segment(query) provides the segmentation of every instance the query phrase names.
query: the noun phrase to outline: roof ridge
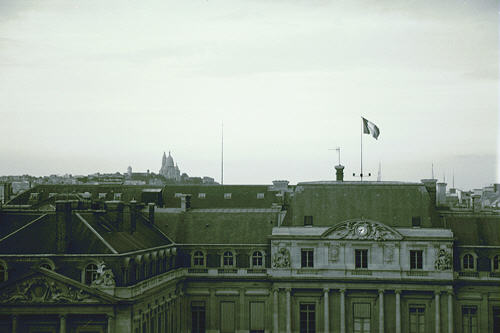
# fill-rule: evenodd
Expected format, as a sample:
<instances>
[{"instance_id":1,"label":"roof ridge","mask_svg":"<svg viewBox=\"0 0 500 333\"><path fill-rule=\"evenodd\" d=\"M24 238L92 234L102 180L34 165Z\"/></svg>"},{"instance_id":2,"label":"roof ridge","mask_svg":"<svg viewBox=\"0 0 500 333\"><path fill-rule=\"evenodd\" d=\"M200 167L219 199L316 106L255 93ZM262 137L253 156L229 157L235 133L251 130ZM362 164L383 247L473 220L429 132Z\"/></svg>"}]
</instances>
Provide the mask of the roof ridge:
<instances>
[{"instance_id":1,"label":"roof ridge","mask_svg":"<svg viewBox=\"0 0 500 333\"><path fill-rule=\"evenodd\" d=\"M32 225L36 222L40 220L48 215L48 213L46 213L41 216L29 222L23 226L9 234L4 237L0 239L0 243L1 242L13 235L26 228Z\"/></svg>"},{"instance_id":2,"label":"roof ridge","mask_svg":"<svg viewBox=\"0 0 500 333\"><path fill-rule=\"evenodd\" d=\"M77 212L75 212L75 214L88 229L95 234L102 243L115 254L118 254L118 251L117 251L100 235L86 220Z\"/></svg>"}]
</instances>

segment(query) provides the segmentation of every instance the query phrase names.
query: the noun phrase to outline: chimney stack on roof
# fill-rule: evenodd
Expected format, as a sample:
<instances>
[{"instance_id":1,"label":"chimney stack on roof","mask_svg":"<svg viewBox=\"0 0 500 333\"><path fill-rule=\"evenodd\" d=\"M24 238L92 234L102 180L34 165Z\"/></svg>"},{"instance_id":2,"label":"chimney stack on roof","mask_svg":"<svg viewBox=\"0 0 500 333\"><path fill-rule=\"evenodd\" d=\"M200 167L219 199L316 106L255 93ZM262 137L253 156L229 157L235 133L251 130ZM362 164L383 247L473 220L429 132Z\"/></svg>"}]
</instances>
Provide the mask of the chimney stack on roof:
<instances>
[{"instance_id":1,"label":"chimney stack on roof","mask_svg":"<svg viewBox=\"0 0 500 333\"><path fill-rule=\"evenodd\" d=\"M437 179L421 179L421 181L425 186L429 194L430 200L432 205L436 205L437 204L436 195L436 187Z\"/></svg>"},{"instance_id":2,"label":"chimney stack on roof","mask_svg":"<svg viewBox=\"0 0 500 333\"><path fill-rule=\"evenodd\" d=\"M471 204L473 213L477 213L481 211L482 207L481 200L481 196L477 194L473 194L471 197L472 205Z\"/></svg>"},{"instance_id":3,"label":"chimney stack on roof","mask_svg":"<svg viewBox=\"0 0 500 333\"><path fill-rule=\"evenodd\" d=\"M181 194L180 199L181 197L181 209L184 213L186 211L190 208L190 204L191 194Z\"/></svg>"},{"instance_id":4,"label":"chimney stack on roof","mask_svg":"<svg viewBox=\"0 0 500 333\"><path fill-rule=\"evenodd\" d=\"M56 249L57 253L66 253L69 241L69 232L71 224L72 215L71 202L63 200L57 200L56 203Z\"/></svg>"},{"instance_id":5,"label":"chimney stack on roof","mask_svg":"<svg viewBox=\"0 0 500 333\"><path fill-rule=\"evenodd\" d=\"M439 182L441 183L437 183L437 206L442 206L446 205L447 201L446 200L446 189L447 183L443 182Z\"/></svg>"},{"instance_id":6,"label":"chimney stack on roof","mask_svg":"<svg viewBox=\"0 0 500 333\"><path fill-rule=\"evenodd\" d=\"M155 203L150 203L152 202L148 203L148 217L151 224L154 224L155 216Z\"/></svg>"},{"instance_id":7,"label":"chimney stack on roof","mask_svg":"<svg viewBox=\"0 0 500 333\"><path fill-rule=\"evenodd\" d=\"M336 172L336 181L343 181L344 175L344 171L343 173L344 167L344 166L339 164L335 166Z\"/></svg>"},{"instance_id":8,"label":"chimney stack on roof","mask_svg":"<svg viewBox=\"0 0 500 333\"><path fill-rule=\"evenodd\" d=\"M135 232L136 228L137 216L137 203L135 200L131 200L128 205L124 205L123 222L124 226L123 227L124 231L131 233Z\"/></svg>"},{"instance_id":9,"label":"chimney stack on roof","mask_svg":"<svg viewBox=\"0 0 500 333\"><path fill-rule=\"evenodd\" d=\"M118 201L114 200L116 201L107 201L105 202L106 208L106 213L107 217L117 231L123 231L123 219L124 205L122 201Z\"/></svg>"}]
</instances>

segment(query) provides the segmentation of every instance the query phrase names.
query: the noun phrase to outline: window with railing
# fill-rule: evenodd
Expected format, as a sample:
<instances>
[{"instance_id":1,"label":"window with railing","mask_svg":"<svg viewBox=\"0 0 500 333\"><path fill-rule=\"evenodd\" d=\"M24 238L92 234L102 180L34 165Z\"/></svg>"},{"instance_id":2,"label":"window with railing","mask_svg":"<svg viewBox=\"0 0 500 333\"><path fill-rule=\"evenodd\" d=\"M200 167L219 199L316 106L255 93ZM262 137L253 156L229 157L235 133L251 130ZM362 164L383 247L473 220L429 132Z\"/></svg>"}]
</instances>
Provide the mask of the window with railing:
<instances>
[{"instance_id":1,"label":"window with railing","mask_svg":"<svg viewBox=\"0 0 500 333\"><path fill-rule=\"evenodd\" d=\"M234 257L232 252L231 251L227 251L223 253L223 266L226 267L232 267L234 264Z\"/></svg>"},{"instance_id":2,"label":"window with railing","mask_svg":"<svg viewBox=\"0 0 500 333\"><path fill-rule=\"evenodd\" d=\"M473 255L471 254L465 254L462 259L462 269L465 271L474 271L475 269L475 259Z\"/></svg>"},{"instance_id":3,"label":"window with railing","mask_svg":"<svg viewBox=\"0 0 500 333\"><path fill-rule=\"evenodd\" d=\"M263 257L262 252L258 251L254 251L252 255L252 267L262 267L263 265Z\"/></svg>"},{"instance_id":4,"label":"window with railing","mask_svg":"<svg viewBox=\"0 0 500 333\"><path fill-rule=\"evenodd\" d=\"M193 255L193 266L196 267L204 267L205 265L205 256L203 252L201 251L195 251Z\"/></svg>"}]
</instances>

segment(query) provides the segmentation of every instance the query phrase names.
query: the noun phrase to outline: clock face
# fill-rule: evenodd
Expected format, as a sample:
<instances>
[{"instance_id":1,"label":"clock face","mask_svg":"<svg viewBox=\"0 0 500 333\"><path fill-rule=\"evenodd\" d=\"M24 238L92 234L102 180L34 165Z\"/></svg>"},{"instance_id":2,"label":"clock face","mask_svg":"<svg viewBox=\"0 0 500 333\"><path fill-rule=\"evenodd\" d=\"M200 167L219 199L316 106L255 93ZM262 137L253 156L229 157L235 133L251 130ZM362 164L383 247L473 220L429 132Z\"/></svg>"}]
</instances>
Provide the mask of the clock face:
<instances>
[{"instance_id":1,"label":"clock face","mask_svg":"<svg viewBox=\"0 0 500 333\"><path fill-rule=\"evenodd\" d=\"M368 233L368 229L366 225L360 225L362 226L358 226L356 230L357 232L360 236L364 236Z\"/></svg>"}]
</instances>

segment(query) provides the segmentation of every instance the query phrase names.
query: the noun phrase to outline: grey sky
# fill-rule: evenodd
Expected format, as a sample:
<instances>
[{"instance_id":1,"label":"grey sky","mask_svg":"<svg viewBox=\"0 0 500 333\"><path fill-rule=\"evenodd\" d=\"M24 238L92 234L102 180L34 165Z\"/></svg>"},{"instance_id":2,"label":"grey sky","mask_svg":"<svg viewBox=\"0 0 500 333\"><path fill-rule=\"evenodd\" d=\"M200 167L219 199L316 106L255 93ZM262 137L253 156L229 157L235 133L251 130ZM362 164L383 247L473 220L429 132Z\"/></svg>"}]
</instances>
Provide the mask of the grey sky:
<instances>
[{"instance_id":1,"label":"grey sky","mask_svg":"<svg viewBox=\"0 0 500 333\"><path fill-rule=\"evenodd\" d=\"M432 161L437 177L450 179L454 171L456 186L468 189L494 182L498 173L499 39L499 9L496 1L346 1L311 0L269 1L234 0L152 1L0 1L0 127L3 139L0 145L0 174L86 174L94 172L124 172L129 164L136 171L159 171L163 151L171 151L182 172L199 176L208 175L220 180L220 123L225 123L225 183L269 183L274 179L287 179L291 182L332 179L336 155L329 148L342 146L342 160L348 175L359 172L361 115L378 125L381 131L379 141L364 135L364 171L376 174L380 160L384 180L417 180L430 177Z\"/></svg>"}]
</instances>

